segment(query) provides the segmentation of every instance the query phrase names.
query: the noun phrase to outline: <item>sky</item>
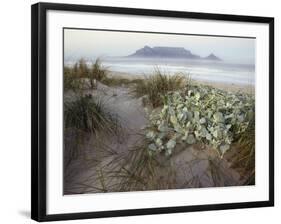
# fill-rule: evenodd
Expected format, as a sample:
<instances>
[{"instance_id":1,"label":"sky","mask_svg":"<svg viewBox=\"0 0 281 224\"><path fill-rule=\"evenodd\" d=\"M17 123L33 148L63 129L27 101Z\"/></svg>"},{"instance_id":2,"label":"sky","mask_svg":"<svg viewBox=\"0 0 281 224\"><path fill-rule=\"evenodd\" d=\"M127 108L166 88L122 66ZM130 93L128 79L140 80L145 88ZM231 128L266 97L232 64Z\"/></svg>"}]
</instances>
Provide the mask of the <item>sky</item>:
<instances>
[{"instance_id":1,"label":"sky","mask_svg":"<svg viewBox=\"0 0 281 224\"><path fill-rule=\"evenodd\" d=\"M185 35L167 34L138 33L132 32L105 31L93 30L69 29L64 29L64 57L65 61L69 61L76 60L80 58L93 59L97 57L103 58L108 56L112 57L125 56L132 54L137 50L147 45L151 47L159 46L174 47L183 47L195 54L205 57L212 53L219 57L225 61L247 64L255 64L255 39L244 38L222 37Z\"/></svg>"}]
</instances>

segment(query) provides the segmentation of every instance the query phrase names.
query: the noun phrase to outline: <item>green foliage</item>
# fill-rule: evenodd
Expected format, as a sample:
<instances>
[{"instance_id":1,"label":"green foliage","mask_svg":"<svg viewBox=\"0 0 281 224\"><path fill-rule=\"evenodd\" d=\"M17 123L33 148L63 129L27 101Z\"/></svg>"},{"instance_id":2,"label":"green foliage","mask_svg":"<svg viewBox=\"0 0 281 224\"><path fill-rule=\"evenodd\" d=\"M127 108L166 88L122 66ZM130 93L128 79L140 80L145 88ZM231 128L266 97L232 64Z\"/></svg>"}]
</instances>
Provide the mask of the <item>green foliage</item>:
<instances>
[{"instance_id":1,"label":"green foliage","mask_svg":"<svg viewBox=\"0 0 281 224\"><path fill-rule=\"evenodd\" d=\"M239 147L235 150L234 156L230 159L231 165L232 163L232 168L239 170L241 177L244 178L245 184L254 184L255 182L255 120L255 116L254 115L252 119L251 119L247 128L244 132L237 136L237 137L234 141L238 143Z\"/></svg>"},{"instance_id":2,"label":"green foliage","mask_svg":"<svg viewBox=\"0 0 281 224\"><path fill-rule=\"evenodd\" d=\"M64 122L65 128L74 128L88 132L97 133L98 130L103 130L110 133L114 134L116 132L117 124L117 118L115 117L107 111L103 102L101 99L95 99L90 95L86 95L84 96L79 96L78 100L68 102L64 102Z\"/></svg>"},{"instance_id":3,"label":"green foliage","mask_svg":"<svg viewBox=\"0 0 281 224\"><path fill-rule=\"evenodd\" d=\"M153 153L164 151L166 155L170 155L175 147L180 144L193 144L197 142L206 144L216 149L221 156L229 149L231 144L236 136L244 132L247 128L254 115L254 97L251 95L240 93L235 94L207 86L189 86L183 91L178 91L165 95L164 101L164 105L161 110L154 110L150 116L150 124L147 128L147 132L146 136L150 143L149 150Z\"/></svg>"},{"instance_id":4,"label":"green foliage","mask_svg":"<svg viewBox=\"0 0 281 224\"><path fill-rule=\"evenodd\" d=\"M96 88L97 82L98 81L102 82L103 80L107 79L108 70L104 67L103 67L100 58L96 59L96 61L89 65L87 65L86 61L82 58L71 67L72 66L65 66L64 69L64 90L71 90L75 92L82 90L85 85L85 79L89 79L90 88Z\"/></svg>"},{"instance_id":5,"label":"green foliage","mask_svg":"<svg viewBox=\"0 0 281 224\"><path fill-rule=\"evenodd\" d=\"M105 78L102 82L104 84L108 86L119 86L123 84L127 84L128 82L128 80L115 78L114 76L114 78L110 77Z\"/></svg>"},{"instance_id":6,"label":"green foliage","mask_svg":"<svg viewBox=\"0 0 281 224\"><path fill-rule=\"evenodd\" d=\"M145 79L139 82L137 82L133 90L134 95L137 97L145 96L147 97L150 104L155 108L163 105L163 100L162 96L166 95L168 92L178 90L184 87L187 81L183 74L178 74L170 75L162 72L157 68L152 75L145 77Z\"/></svg>"},{"instance_id":7,"label":"green foliage","mask_svg":"<svg viewBox=\"0 0 281 224\"><path fill-rule=\"evenodd\" d=\"M140 83L141 82L143 81L140 79L130 79L119 77L113 76L115 77L107 77L102 80L102 83L108 86L120 86L125 85L123 86L128 86Z\"/></svg>"},{"instance_id":8,"label":"green foliage","mask_svg":"<svg viewBox=\"0 0 281 224\"><path fill-rule=\"evenodd\" d=\"M76 74L78 78L85 78L89 76L89 73L90 71L88 67L85 59L83 58L82 58L77 62L79 63L75 63L74 68L73 66L74 71Z\"/></svg>"},{"instance_id":9,"label":"green foliage","mask_svg":"<svg viewBox=\"0 0 281 224\"><path fill-rule=\"evenodd\" d=\"M79 80L77 73L75 73L74 69L67 66L65 66L64 69L64 81L63 85L64 87L64 91L71 90L75 92L79 91L82 87L82 83L80 78Z\"/></svg>"},{"instance_id":10,"label":"green foliage","mask_svg":"<svg viewBox=\"0 0 281 224\"><path fill-rule=\"evenodd\" d=\"M101 81L101 82L107 78L108 70L104 67L103 67L100 59L98 57L94 63L92 63L91 68L89 71L87 78L89 78L91 87L92 89L96 87L96 81Z\"/></svg>"}]
</instances>

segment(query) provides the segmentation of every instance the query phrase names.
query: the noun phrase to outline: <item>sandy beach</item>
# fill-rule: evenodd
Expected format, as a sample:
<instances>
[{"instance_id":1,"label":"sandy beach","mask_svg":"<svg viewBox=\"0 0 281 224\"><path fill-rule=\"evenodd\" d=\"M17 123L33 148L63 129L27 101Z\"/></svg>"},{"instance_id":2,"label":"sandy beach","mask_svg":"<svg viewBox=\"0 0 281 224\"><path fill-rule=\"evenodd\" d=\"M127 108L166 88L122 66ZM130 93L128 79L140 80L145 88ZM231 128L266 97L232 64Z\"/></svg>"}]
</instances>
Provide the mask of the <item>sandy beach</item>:
<instances>
[{"instance_id":1,"label":"sandy beach","mask_svg":"<svg viewBox=\"0 0 281 224\"><path fill-rule=\"evenodd\" d=\"M131 93L130 86L117 86L111 87L98 82L96 90L85 90L83 94L90 94L93 96L101 98L106 102L106 106L109 111L117 115L122 129L122 135L110 136L99 135L99 136L89 134L79 138L81 143L78 151L82 153L70 162L66 162L68 157L68 151L65 151L65 175L64 190L65 194L112 192L116 191L115 185L119 183L119 179L111 177L112 172L117 172L121 165L116 162L127 156L132 148L138 144L142 139L143 129L148 122L146 113L141 98L135 98ZM171 182L169 175L171 163L175 169L179 171L172 181L175 185L171 188L208 187L216 186L219 184L214 182L210 168L210 163L215 159L216 155L210 148L203 148L199 145L194 145L183 150L178 148L169 161L160 157L161 167L158 171L159 181ZM233 186L241 184L239 173L231 168L227 160L217 161L216 165L222 168L224 180L220 180L219 186ZM254 93L254 87L234 84L229 84L201 82L196 83L207 85L229 91L237 92ZM137 79L142 79L144 75L132 75L124 73L111 72L108 76L112 78ZM65 140L70 148L73 143L71 132L65 132ZM100 143L106 144L108 151L101 147ZM65 93L65 99L71 97L71 93ZM101 176L104 178L101 183ZM169 188L165 185L164 189Z\"/></svg>"},{"instance_id":2,"label":"sandy beach","mask_svg":"<svg viewBox=\"0 0 281 224\"><path fill-rule=\"evenodd\" d=\"M240 84L232 83L228 83L209 81L204 81L200 80L192 79L192 82L198 84L207 85L211 86L215 88L221 89L226 91L237 92L241 92L250 94L254 94L255 92L255 86L253 85ZM123 78L126 79L131 80L138 79L142 79L148 75L144 74L135 74L133 75L128 73L111 71L109 73L109 77Z\"/></svg>"}]
</instances>

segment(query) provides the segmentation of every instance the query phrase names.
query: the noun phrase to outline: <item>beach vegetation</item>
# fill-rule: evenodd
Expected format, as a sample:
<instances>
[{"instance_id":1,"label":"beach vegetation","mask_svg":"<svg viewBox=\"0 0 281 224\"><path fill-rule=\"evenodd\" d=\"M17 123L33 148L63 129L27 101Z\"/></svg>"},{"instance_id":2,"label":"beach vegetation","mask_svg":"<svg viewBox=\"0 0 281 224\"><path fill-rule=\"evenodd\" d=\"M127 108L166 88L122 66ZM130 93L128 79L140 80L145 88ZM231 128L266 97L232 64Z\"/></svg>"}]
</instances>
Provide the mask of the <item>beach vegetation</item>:
<instances>
[{"instance_id":1,"label":"beach vegetation","mask_svg":"<svg viewBox=\"0 0 281 224\"><path fill-rule=\"evenodd\" d=\"M64 90L72 90L76 92L86 88L86 84L88 81L88 86L92 89L96 88L98 82L102 82L107 79L108 72L107 68L103 66L101 61L98 57L95 61L96 62L89 63L87 64L86 60L82 58L72 66L64 66Z\"/></svg>"},{"instance_id":2,"label":"beach vegetation","mask_svg":"<svg viewBox=\"0 0 281 224\"><path fill-rule=\"evenodd\" d=\"M251 185L255 184L255 116L253 116L251 120L249 122L247 129L236 137L235 141L238 146L232 150L232 155L229 159L230 163L232 164L231 167L239 171L245 185Z\"/></svg>"},{"instance_id":3,"label":"beach vegetation","mask_svg":"<svg viewBox=\"0 0 281 224\"><path fill-rule=\"evenodd\" d=\"M90 81L90 85L91 89L92 89L96 88L97 82L97 81L102 82L107 78L108 73L108 69L102 65L100 58L97 58L91 65L88 75L86 76L89 80Z\"/></svg>"},{"instance_id":4,"label":"beach vegetation","mask_svg":"<svg viewBox=\"0 0 281 224\"><path fill-rule=\"evenodd\" d=\"M123 87L121 86L128 87L133 87L134 85L138 85L141 81L142 83L142 79L138 78L133 79L125 78L117 76L113 76L111 77L107 77L102 80L102 83L108 86L110 86L114 87L118 86Z\"/></svg>"},{"instance_id":5,"label":"beach vegetation","mask_svg":"<svg viewBox=\"0 0 281 224\"><path fill-rule=\"evenodd\" d=\"M143 96L147 98L149 103L153 107L155 108L164 105L163 96L172 91L180 90L182 88L187 85L187 78L184 74L178 73L172 75L167 73L165 73L158 68L156 68L153 74L148 76L145 76L143 80L137 82L132 91L135 96L138 97L143 97Z\"/></svg>"},{"instance_id":6,"label":"beach vegetation","mask_svg":"<svg viewBox=\"0 0 281 224\"><path fill-rule=\"evenodd\" d=\"M118 117L110 113L102 99L92 97L91 95L83 95L78 97L76 100L64 102L64 124L65 128L73 128L85 131L86 132L91 132L97 134L98 131L104 131L108 133L112 134L116 133L118 126Z\"/></svg>"},{"instance_id":7,"label":"beach vegetation","mask_svg":"<svg viewBox=\"0 0 281 224\"><path fill-rule=\"evenodd\" d=\"M187 144L189 145L197 143L208 145L217 150L221 158L230 148L230 146L238 135L242 135L247 129L254 116L254 96L240 93L232 93L207 86L199 86L201 85L190 86L189 84L188 88L182 91L175 91L164 96L164 104L160 112L156 109L149 115L150 123L147 128L146 137L150 140L149 149L151 153L165 152L166 155L171 155L177 145Z\"/></svg>"},{"instance_id":8,"label":"beach vegetation","mask_svg":"<svg viewBox=\"0 0 281 224\"><path fill-rule=\"evenodd\" d=\"M66 66L64 68L64 74L63 78L64 82L63 84L64 88L64 91L72 90L72 91L76 92L80 90L81 90L82 86L82 82L80 78L78 77L78 73L76 73L74 69L70 67Z\"/></svg>"}]
</instances>

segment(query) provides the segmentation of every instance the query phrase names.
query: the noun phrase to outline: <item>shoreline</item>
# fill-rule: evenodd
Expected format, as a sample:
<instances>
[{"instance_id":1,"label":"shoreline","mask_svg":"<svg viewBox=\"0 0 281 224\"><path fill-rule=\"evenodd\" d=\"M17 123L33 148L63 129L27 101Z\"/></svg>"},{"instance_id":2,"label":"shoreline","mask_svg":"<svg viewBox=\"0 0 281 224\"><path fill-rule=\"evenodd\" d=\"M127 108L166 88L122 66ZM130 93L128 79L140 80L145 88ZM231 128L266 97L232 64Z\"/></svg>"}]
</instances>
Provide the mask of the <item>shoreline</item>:
<instances>
[{"instance_id":1,"label":"shoreline","mask_svg":"<svg viewBox=\"0 0 281 224\"><path fill-rule=\"evenodd\" d=\"M191 79L193 83L202 85L206 85L226 91L231 92L241 92L254 95L255 93L255 85L253 84L242 84L232 83L213 81L208 81L193 79ZM147 75L143 74L137 74L131 75L133 74L123 72L109 71L109 72L108 76L111 78L115 78L113 77L127 79L129 80L142 79Z\"/></svg>"}]
</instances>

